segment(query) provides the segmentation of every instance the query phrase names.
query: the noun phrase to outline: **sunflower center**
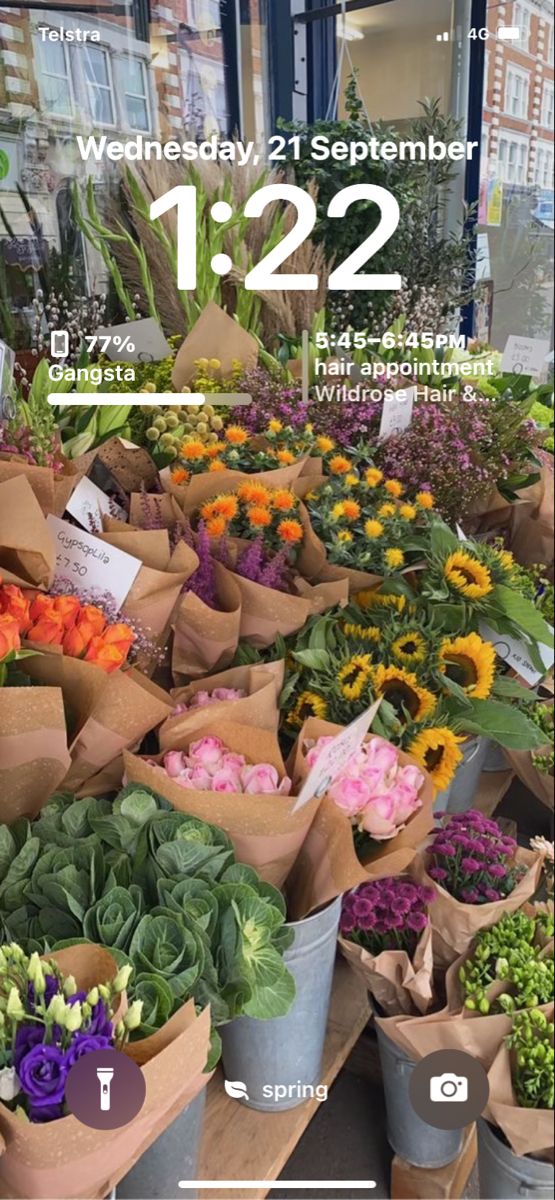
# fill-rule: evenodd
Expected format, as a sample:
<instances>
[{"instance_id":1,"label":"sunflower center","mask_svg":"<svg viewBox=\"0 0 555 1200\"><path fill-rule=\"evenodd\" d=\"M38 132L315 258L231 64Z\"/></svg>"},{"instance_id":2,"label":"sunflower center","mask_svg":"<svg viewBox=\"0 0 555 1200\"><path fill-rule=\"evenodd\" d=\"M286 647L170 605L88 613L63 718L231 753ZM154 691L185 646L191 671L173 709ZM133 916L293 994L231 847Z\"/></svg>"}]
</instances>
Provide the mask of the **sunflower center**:
<instances>
[{"instance_id":1,"label":"sunflower center","mask_svg":"<svg viewBox=\"0 0 555 1200\"><path fill-rule=\"evenodd\" d=\"M415 692L403 680L397 679L389 682L384 685L383 692L384 697L393 707L399 717L402 717L406 710L412 718L416 717L420 706L419 699Z\"/></svg>"},{"instance_id":2,"label":"sunflower center","mask_svg":"<svg viewBox=\"0 0 555 1200\"><path fill-rule=\"evenodd\" d=\"M445 752L444 746L440 745L436 747L430 747L426 750L424 758L426 769L430 772L434 771L442 762Z\"/></svg>"},{"instance_id":3,"label":"sunflower center","mask_svg":"<svg viewBox=\"0 0 555 1200\"><path fill-rule=\"evenodd\" d=\"M458 564L457 569L460 574L461 574L466 584L476 584L476 577L474 573L469 569L463 565Z\"/></svg>"},{"instance_id":4,"label":"sunflower center","mask_svg":"<svg viewBox=\"0 0 555 1200\"><path fill-rule=\"evenodd\" d=\"M461 687L466 688L476 684L478 677L475 664L471 659L463 655L451 654L445 661L447 677Z\"/></svg>"},{"instance_id":5,"label":"sunflower center","mask_svg":"<svg viewBox=\"0 0 555 1200\"><path fill-rule=\"evenodd\" d=\"M401 643L401 648L404 653L413 655L419 648L419 645L415 640L411 639L407 639L405 642Z\"/></svg>"}]
</instances>

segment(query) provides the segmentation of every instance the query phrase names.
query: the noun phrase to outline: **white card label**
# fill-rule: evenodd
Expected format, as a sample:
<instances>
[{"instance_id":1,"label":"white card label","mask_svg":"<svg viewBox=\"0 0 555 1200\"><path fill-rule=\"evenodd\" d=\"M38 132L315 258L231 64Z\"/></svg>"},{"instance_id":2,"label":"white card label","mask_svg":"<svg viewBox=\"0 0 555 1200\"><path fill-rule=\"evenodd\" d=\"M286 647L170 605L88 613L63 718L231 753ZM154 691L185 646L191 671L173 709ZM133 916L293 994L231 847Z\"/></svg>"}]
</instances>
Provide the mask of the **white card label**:
<instances>
[{"instance_id":1,"label":"white card label","mask_svg":"<svg viewBox=\"0 0 555 1200\"><path fill-rule=\"evenodd\" d=\"M456 531L459 542L463 543L468 540L461 526L457 522L456 527Z\"/></svg>"},{"instance_id":2,"label":"white card label","mask_svg":"<svg viewBox=\"0 0 555 1200\"><path fill-rule=\"evenodd\" d=\"M528 648L525 643L507 634L500 634L485 623L480 623L480 633L484 639L492 643L498 656L510 667L527 683L531 686L535 686L553 666L555 659L555 652L553 648L540 644L538 650L545 668L544 672L540 673L531 662Z\"/></svg>"},{"instance_id":3,"label":"white card label","mask_svg":"<svg viewBox=\"0 0 555 1200\"><path fill-rule=\"evenodd\" d=\"M328 789L344 768L349 759L360 747L372 723L381 703L381 697L373 705L337 734L334 738L322 751L315 766L311 768L302 786L292 811L296 812L315 796L322 796Z\"/></svg>"},{"instance_id":4,"label":"white card label","mask_svg":"<svg viewBox=\"0 0 555 1200\"><path fill-rule=\"evenodd\" d=\"M417 392L416 386L392 393L391 398L384 397L382 404L382 411L379 437L385 439L408 428L412 420L412 414Z\"/></svg>"},{"instance_id":5,"label":"white card label","mask_svg":"<svg viewBox=\"0 0 555 1200\"><path fill-rule=\"evenodd\" d=\"M10 412L11 405L10 398L8 394L12 379L15 360L15 352L4 342L0 339L0 418L5 415L8 419L14 414Z\"/></svg>"},{"instance_id":6,"label":"white card label","mask_svg":"<svg viewBox=\"0 0 555 1200\"><path fill-rule=\"evenodd\" d=\"M172 350L157 322L153 317L126 323L121 325L98 329L97 334L101 348L103 344L102 339L110 339L106 346L105 353L110 360L115 361L134 363L157 362L172 354Z\"/></svg>"},{"instance_id":7,"label":"white card label","mask_svg":"<svg viewBox=\"0 0 555 1200\"><path fill-rule=\"evenodd\" d=\"M92 532L91 523L98 531L102 533L102 516L113 516L125 521L126 514L123 508L114 501L109 499L101 489L89 479L84 477L75 488L66 507L66 511L88 532Z\"/></svg>"},{"instance_id":8,"label":"white card label","mask_svg":"<svg viewBox=\"0 0 555 1200\"><path fill-rule=\"evenodd\" d=\"M91 534L77 529L71 524L49 514L47 521L55 546L56 554L55 580L69 579L88 591L94 588L111 593L118 608L122 606L142 565L140 560L108 544Z\"/></svg>"},{"instance_id":9,"label":"white card label","mask_svg":"<svg viewBox=\"0 0 555 1200\"><path fill-rule=\"evenodd\" d=\"M540 375L545 368L547 356L550 348L549 339L540 339L521 337L517 335L509 335L503 354L501 366L503 372L526 375L536 377Z\"/></svg>"}]
</instances>

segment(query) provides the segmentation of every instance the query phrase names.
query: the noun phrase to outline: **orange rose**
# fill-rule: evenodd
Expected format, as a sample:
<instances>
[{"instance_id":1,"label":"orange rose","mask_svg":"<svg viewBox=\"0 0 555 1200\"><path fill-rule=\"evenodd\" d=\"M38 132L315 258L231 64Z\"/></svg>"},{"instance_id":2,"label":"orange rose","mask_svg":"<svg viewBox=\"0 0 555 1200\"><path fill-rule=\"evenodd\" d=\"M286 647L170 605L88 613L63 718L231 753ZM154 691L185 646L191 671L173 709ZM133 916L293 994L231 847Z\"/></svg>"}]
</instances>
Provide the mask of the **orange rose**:
<instances>
[{"instance_id":1,"label":"orange rose","mask_svg":"<svg viewBox=\"0 0 555 1200\"><path fill-rule=\"evenodd\" d=\"M126 658L130 649L136 639L136 635L130 627L123 623L117 623L108 627L103 634L103 641L106 646L116 646Z\"/></svg>"},{"instance_id":2,"label":"orange rose","mask_svg":"<svg viewBox=\"0 0 555 1200\"><path fill-rule=\"evenodd\" d=\"M38 618L26 634L27 639L32 642L48 645L52 644L61 645L64 635L64 628L62 619L59 615L52 611L51 613L46 613Z\"/></svg>"},{"instance_id":3,"label":"orange rose","mask_svg":"<svg viewBox=\"0 0 555 1200\"><path fill-rule=\"evenodd\" d=\"M81 604L78 597L70 595L65 595L54 598L54 611L61 616L65 629L70 629L74 624L77 616L81 608Z\"/></svg>"},{"instance_id":4,"label":"orange rose","mask_svg":"<svg viewBox=\"0 0 555 1200\"><path fill-rule=\"evenodd\" d=\"M19 650L21 645L18 623L15 617L6 612L0 615L0 661L12 652Z\"/></svg>"},{"instance_id":5,"label":"orange rose","mask_svg":"<svg viewBox=\"0 0 555 1200\"><path fill-rule=\"evenodd\" d=\"M31 603L29 613L31 622L35 623L43 616L49 616L54 613L54 598L43 593L37 593Z\"/></svg>"},{"instance_id":6,"label":"orange rose","mask_svg":"<svg viewBox=\"0 0 555 1200\"><path fill-rule=\"evenodd\" d=\"M83 624L92 626L95 637L102 634L106 626L106 619L102 611L96 605L83 605L78 614L75 623L78 629Z\"/></svg>"},{"instance_id":7,"label":"orange rose","mask_svg":"<svg viewBox=\"0 0 555 1200\"><path fill-rule=\"evenodd\" d=\"M8 614L14 618L17 622L20 633L24 633L31 623L31 619L29 614L30 604L21 589L15 585L5 585L0 588L0 613Z\"/></svg>"},{"instance_id":8,"label":"orange rose","mask_svg":"<svg viewBox=\"0 0 555 1200\"><path fill-rule=\"evenodd\" d=\"M103 637L94 637L89 645L85 657L85 661L92 663L107 673L112 673L122 667L125 661L126 654L121 651L117 645L106 645L105 641Z\"/></svg>"},{"instance_id":9,"label":"orange rose","mask_svg":"<svg viewBox=\"0 0 555 1200\"><path fill-rule=\"evenodd\" d=\"M71 657L79 658L83 657L92 639L96 636L96 632L92 624L86 621L81 621L79 626L75 625L66 631L62 644L64 653Z\"/></svg>"}]
</instances>

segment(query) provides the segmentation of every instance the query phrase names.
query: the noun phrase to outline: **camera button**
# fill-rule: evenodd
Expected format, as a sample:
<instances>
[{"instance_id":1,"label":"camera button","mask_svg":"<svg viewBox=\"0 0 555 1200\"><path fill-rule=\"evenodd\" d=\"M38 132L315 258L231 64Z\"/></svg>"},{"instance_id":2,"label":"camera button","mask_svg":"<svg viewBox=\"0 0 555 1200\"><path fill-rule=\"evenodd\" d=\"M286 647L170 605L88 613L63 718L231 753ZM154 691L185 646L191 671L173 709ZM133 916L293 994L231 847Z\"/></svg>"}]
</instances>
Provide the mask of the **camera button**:
<instances>
[{"instance_id":1,"label":"camera button","mask_svg":"<svg viewBox=\"0 0 555 1200\"><path fill-rule=\"evenodd\" d=\"M461 1129L476 1120L484 1110L489 1096L489 1086L485 1069L476 1059L462 1051L454 1050L441 1050L427 1055L416 1064L410 1078L409 1093L413 1109L424 1122L438 1129L449 1130Z\"/></svg>"}]
</instances>

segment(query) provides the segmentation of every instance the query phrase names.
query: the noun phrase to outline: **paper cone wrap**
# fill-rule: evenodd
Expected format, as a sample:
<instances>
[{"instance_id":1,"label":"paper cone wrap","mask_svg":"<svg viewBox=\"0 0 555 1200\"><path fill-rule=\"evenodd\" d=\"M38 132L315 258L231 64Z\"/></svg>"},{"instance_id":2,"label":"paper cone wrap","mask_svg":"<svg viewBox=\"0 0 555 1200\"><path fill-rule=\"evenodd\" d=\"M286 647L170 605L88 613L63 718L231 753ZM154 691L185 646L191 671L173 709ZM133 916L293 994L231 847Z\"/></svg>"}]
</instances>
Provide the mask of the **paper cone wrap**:
<instances>
[{"instance_id":1,"label":"paper cone wrap","mask_svg":"<svg viewBox=\"0 0 555 1200\"><path fill-rule=\"evenodd\" d=\"M258 341L215 302L211 300L205 307L183 342L176 356L172 374L172 382L177 392L191 383L197 372L196 363L200 358L218 359L221 365L220 376L224 379L231 375L239 361L244 371L256 366L258 359Z\"/></svg>"},{"instance_id":2,"label":"paper cone wrap","mask_svg":"<svg viewBox=\"0 0 555 1200\"><path fill-rule=\"evenodd\" d=\"M227 468L216 472L207 471L192 476L186 484L174 484L172 477L172 467L164 468L160 474L160 480L165 492L175 500L184 514L190 516L208 501L219 495L234 493L243 482L258 482L272 489L290 489L299 495L303 495L314 486L314 476L309 475L311 459L302 455L296 462L287 466L250 473L246 471Z\"/></svg>"},{"instance_id":3,"label":"paper cone wrap","mask_svg":"<svg viewBox=\"0 0 555 1200\"><path fill-rule=\"evenodd\" d=\"M173 614L179 599L182 587L198 567L198 558L195 552L182 541L171 554L167 531L134 531L129 527L127 532L115 532L99 535L106 543L142 559L143 563L122 606L122 618L127 617L139 623L141 627L158 645L165 646Z\"/></svg>"},{"instance_id":4,"label":"paper cone wrap","mask_svg":"<svg viewBox=\"0 0 555 1200\"><path fill-rule=\"evenodd\" d=\"M84 474L88 474L97 458L108 469L126 493L139 492L142 484L147 489L156 486L158 471L147 450L127 442L117 436L111 438L96 448L74 460L76 468Z\"/></svg>"},{"instance_id":5,"label":"paper cone wrap","mask_svg":"<svg viewBox=\"0 0 555 1200\"><path fill-rule=\"evenodd\" d=\"M179 684L225 669L233 661L239 641L241 618L241 598L235 575L216 562L214 567L219 610L212 609L192 592L185 591L179 598L174 619L174 633L172 659L172 672L175 683Z\"/></svg>"},{"instance_id":6,"label":"paper cone wrap","mask_svg":"<svg viewBox=\"0 0 555 1200\"><path fill-rule=\"evenodd\" d=\"M312 584L347 582L349 597L363 590L375 590L383 581L383 577L372 573L329 562L325 546L312 527L309 514L304 505L301 505L301 519L304 530L304 539L297 562L298 571Z\"/></svg>"},{"instance_id":7,"label":"paper cone wrap","mask_svg":"<svg viewBox=\"0 0 555 1200\"><path fill-rule=\"evenodd\" d=\"M50 513L62 517L71 494L82 475L72 462L65 460L62 471L55 471L51 468L32 465L19 456L0 453L0 484L18 477L26 477L45 517Z\"/></svg>"},{"instance_id":8,"label":"paper cone wrap","mask_svg":"<svg viewBox=\"0 0 555 1200\"><path fill-rule=\"evenodd\" d=\"M54 577L55 549L40 505L27 478L23 475L19 475L0 483L0 577L4 583L12 583L22 587L48 588Z\"/></svg>"},{"instance_id":9,"label":"paper cone wrap","mask_svg":"<svg viewBox=\"0 0 555 1200\"><path fill-rule=\"evenodd\" d=\"M542 564L551 569L553 562L553 548L555 512L554 497L553 456L544 451L539 451L542 462L541 478L540 483L520 494L524 502L513 506L512 533L510 547L517 561L522 565Z\"/></svg>"},{"instance_id":10,"label":"paper cone wrap","mask_svg":"<svg viewBox=\"0 0 555 1200\"><path fill-rule=\"evenodd\" d=\"M527 751L505 750L506 757L522 782L537 798L553 812L555 803L555 777L538 770L534 763L533 753ZM546 754L552 748L548 745L545 749Z\"/></svg>"},{"instance_id":11,"label":"paper cone wrap","mask_svg":"<svg viewBox=\"0 0 555 1200\"><path fill-rule=\"evenodd\" d=\"M294 814L295 796L243 794L190 790L181 787L159 766L153 766L142 758L124 752L126 781L147 786L164 797L176 810L188 813L225 830L232 840L237 860L255 868L263 879L281 889L287 878L303 844L319 804L315 798ZM246 726L230 721L220 721L212 725L208 714L203 729L196 729L192 735L177 740L171 748L187 752L190 742L205 736L218 736L230 751L244 754L249 763L267 762L276 767L281 778L286 774L275 735L269 731ZM161 761L162 754L155 761Z\"/></svg>"},{"instance_id":12,"label":"paper cone wrap","mask_svg":"<svg viewBox=\"0 0 555 1200\"><path fill-rule=\"evenodd\" d=\"M196 681L184 687L173 690L171 694L174 704L189 703L198 691L212 692L215 688L226 687L244 691L248 694L242 699L226 701L216 701L208 706L195 707L184 713L169 717L159 729L159 742L161 750L172 749L176 738L190 738L196 729L202 728L209 718L215 725L220 720L230 720L277 733L279 722L279 711L278 704L284 676L284 662L237 667Z\"/></svg>"},{"instance_id":13,"label":"paper cone wrap","mask_svg":"<svg viewBox=\"0 0 555 1200\"><path fill-rule=\"evenodd\" d=\"M156 529L158 521L163 522L164 528L171 529L174 525L183 523L183 513L174 496L165 492L161 494L155 493L144 493L132 493L130 497L129 512L129 523L139 529L153 528L151 521Z\"/></svg>"},{"instance_id":14,"label":"paper cone wrap","mask_svg":"<svg viewBox=\"0 0 555 1200\"><path fill-rule=\"evenodd\" d=\"M429 925L422 933L412 957L404 950L385 950L374 956L367 950L344 937L339 936L339 945L341 952L381 1009L388 1017L403 1014L412 1015L416 1009L421 1014L426 1013L433 1000L433 961L431 927Z\"/></svg>"},{"instance_id":15,"label":"paper cone wrap","mask_svg":"<svg viewBox=\"0 0 555 1200\"><path fill-rule=\"evenodd\" d=\"M485 1112L486 1119L496 1126L507 1140L514 1154L521 1156L528 1155L553 1162L554 1138L553 1110L520 1107L516 1098L512 1080L511 1052L503 1042L499 1048L488 1073L489 1097ZM553 1022L554 1007L551 1003L547 1018Z\"/></svg>"},{"instance_id":16,"label":"paper cone wrap","mask_svg":"<svg viewBox=\"0 0 555 1200\"><path fill-rule=\"evenodd\" d=\"M23 816L35 817L48 798L59 786L69 770L71 760L68 748L63 697L61 690L55 686L38 689L28 687L16 688L0 688L0 822L9 825Z\"/></svg>"}]
</instances>

